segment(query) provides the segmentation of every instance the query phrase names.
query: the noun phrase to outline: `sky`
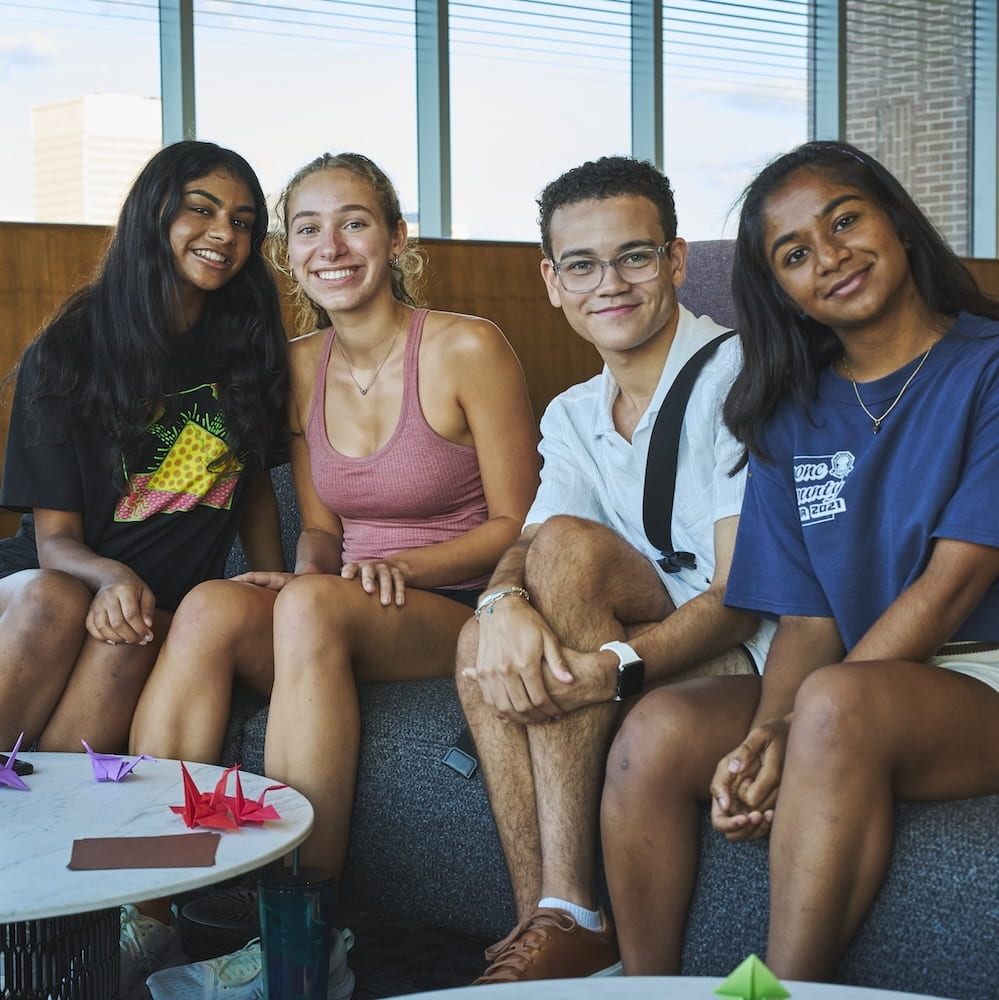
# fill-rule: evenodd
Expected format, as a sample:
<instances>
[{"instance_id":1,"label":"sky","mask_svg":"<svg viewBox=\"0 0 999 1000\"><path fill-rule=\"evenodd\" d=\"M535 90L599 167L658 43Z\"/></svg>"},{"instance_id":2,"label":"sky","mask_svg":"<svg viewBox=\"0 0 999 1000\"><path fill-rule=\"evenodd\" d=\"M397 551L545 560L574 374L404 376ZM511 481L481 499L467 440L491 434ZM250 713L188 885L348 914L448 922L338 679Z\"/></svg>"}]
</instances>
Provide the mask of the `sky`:
<instances>
[{"instance_id":1,"label":"sky","mask_svg":"<svg viewBox=\"0 0 999 1000\"><path fill-rule=\"evenodd\" d=\"M198 136L235 148L253 164L266 191L276 193L298 167L324 150L357 150L375 159L394 178L406 212L417 211L415 76L411 3L395 0L361 3L297 0L294 12L277 2L236 5L229 0L195 0L195 50ZM527 0L504 3L501 16L489 12L486 0L451 0L452 213L456 237L535 240L536 196L544 184L571 166L595 156L630 152L627 6L620 0L579 5L578 18L566 19L565 7ZM709 45L683 17L697 15L698 0L688 0L669 29L674 49L667 45L666 171L675 186L681 234L692 240L733 235L733 203L743 187L769 158L806 138L806 89L801 56L788 57L775 22L748 22L728 39L720 28ZM0 219L33 219L31 108L92 93L160 94L156 0L0 0L0 128L9 141L0 157ZM790 28L790 45L803 51L802 25ZM796 0L774 0L772 17Z\"/></svg>"}]
</instances>

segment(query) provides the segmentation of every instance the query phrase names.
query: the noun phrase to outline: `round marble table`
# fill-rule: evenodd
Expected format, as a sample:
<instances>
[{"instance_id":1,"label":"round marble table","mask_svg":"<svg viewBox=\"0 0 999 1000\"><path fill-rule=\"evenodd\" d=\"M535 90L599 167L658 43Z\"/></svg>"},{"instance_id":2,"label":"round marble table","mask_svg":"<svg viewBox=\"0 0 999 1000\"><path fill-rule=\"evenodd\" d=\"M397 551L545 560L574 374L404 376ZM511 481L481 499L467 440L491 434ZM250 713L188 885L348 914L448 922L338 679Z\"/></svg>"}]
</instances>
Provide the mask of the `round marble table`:
<instances>
[{"instance_id":1,"label":"round marble table","mask_svg":"<svg viewBox=\"0 0 999 1000\"><path fill-rule=\"evenodd\" d=\"M0 787L0 996L6 989L25 997L93 996L105 1000L117 994L118 906L123 903L175 895L250 871L286 854L306 838L313 825L313 808L303 796L289 787L268 793L264 802L275 806L281 818L221 833L214 865L208 867L72 870L68 868L74 840L88 838L151 836L205 832L200 826L191 831L169 807L184 803L181 769L176 760L143 761L121 782L96 782L86 753L21 753L18 757L33 764L34 773L23 778L31 791ZM212 791L224 769L211 765L187 764L188 770L200 791ZM240 771L244 796L255 799L272 780ZM66 957L66 969L49 960L53 954ZM88 958L98 961L100 972L90 975ZM38 954L48 951L48 959L40 963Z\"/></svg>"},{"instance_id":2,"label":"round marble table","mask_svg":"<svg viewBox=\"0 0 999 1000\"><path fill-rule=\"evenodd\" d=\"M602 977L598 978L553 980L508 984L492 984L487 989L489 1000L722 1000L715 991L725 977ZM791 1000L944 1000L935 997L862 987L783 981ZM475 986L456 989L435 991L407 995L409 1000L483 1000L482 987Z\"/></svg>"}]
</instances>

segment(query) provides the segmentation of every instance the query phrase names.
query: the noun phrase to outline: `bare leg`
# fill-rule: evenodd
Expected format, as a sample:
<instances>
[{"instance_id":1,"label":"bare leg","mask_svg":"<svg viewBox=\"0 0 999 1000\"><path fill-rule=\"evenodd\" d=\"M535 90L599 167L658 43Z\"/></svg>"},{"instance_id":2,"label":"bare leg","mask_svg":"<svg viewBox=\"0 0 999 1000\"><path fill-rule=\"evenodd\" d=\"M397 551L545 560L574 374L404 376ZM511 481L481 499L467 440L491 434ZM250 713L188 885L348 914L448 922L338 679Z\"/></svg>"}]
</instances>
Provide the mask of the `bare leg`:
<instances>
[{"instance_id":1,"label":"bare leg","mask_svg":"<svg viewBox=\"0 0 999 1000\"><path fill-rule=\"evenodd\" d=\"M171 614L157 609L154 613L153 640L146 646L122 644L113 646L88 635L57 706L39 739L39 749L83 752L81 740L85 739L95 750L114 753L123 752L127 747L129 730L136 704L170 624Z\"/></svg>"},{"instance_id":2,"label":"bare leg","mask_svg":"<svg viewBox=\"0 0 999 1000\"><path fill-rule=\"evenodd\" d=\"M471 618L462 631L458 646L456 683L463 710L472 733L489 800L511 881L518 922L523 921L535 908L542 895L541 845L536 806L535 787L526 727L503 723L483 701L478 682L462 676L463 668L475 666L479 624Z\"/></svg>"},{"instance_id":3,"label":"bare leg","mask_svg":"<svg viewBox=\"0 0 999 1000\"><path fill-rule=\"evenodd\" d=\"M29 746L40 736L61 696L75 664L86 633L84 623L92 596L84 584L68 574L47 570L26 570L0 581L0 747L9 749L23 730L25 734L25 746Z\"/></svg>"},{"instance_id":4,"label":"bare leg","mask_svg":"<svg viewBox=\"0 0 999 1000\"><path fill-rule=\"evenodd\" d=\"M608 742L620 710L616 702L574 711L553 722L525 727L501 722L482 704L477 687L459 678L459 692L473 733L510 874L519 920L529 916L541 896L556 896L592 908L595 904L595 851L599 797ZM525 584L536 607L565 646L591 651L607 640L626 637L626 626L663 618L674 609L652 565L614 532L594 522L563 516L546 521L532 541L525 567ZM468 645L462 644L460 668L475 661L470 632Z\"/></svg>"},{"instance_id":5,"label":"bare leg","mask_svg":"<svg viewBox=\"0 0 999 1000\"><path fill-rule=\"evenodd\" d=\"M626 624L658 620L674 609L651 563L613 532L593 522L561 517L549 520L538 533L528 553L525 576L533 602L563 644L574 649L593 650L612 638L624 638ZM611 702L568 713L555 723L531 726L527 729L536 787L546 790L537 800L543 866L542 895L567 899L593 909L595 905L595 857L600 797L607 749L620 715L620 705Z\"/></svg>"},{"instance_id":6,"label":"bare leg","mask_svg":"<svg viewBox=\"0 0 999 1000\"><path fill-rule=\"evenodd\" d=\"M695 679L661 687L646 694L625 718L609 755L601 818L604 859L625 974L638 975L674 975L679 972L684 929L697 872L700 804L708 799L708 787L718 761L744 738L759 696L759 680L753 676Z\"/></svg>"},{"instance_id":7,"label":"bare leg","mask_svg":"<svg viewBox=\"0 0 999 1000\"><path fill-rule=\"evenodd\" d=\"M268 775L287 782L307 796L315 809L315 828L300 852L304 864L341 872L346 854L360 740L360 724L356 682L447 676L454 661L456 639L471 610L455 601L413 589L407 592L405 607L384 607L362 590L359 581L324 575L309 575L293 579L279 594L274 611L274 680L265 745L265 768Z\"/></svg>"},{"instance_id":8,"label":"bare leg","mask_svg":"<svg viewBox=\"0 0 999 1000\"><path fill-rule=\"evenodd\" d=\"M239 674L259 693L268 694L273 680L273 643L272 614L277 592L240 582L221 580L205 582L192 590L182 601L135 711L130 740L132 752L211 763L219 762L230 711L233 680Z\"/></svg>"},{"instance_id":9,"label":"bare leg","mask_svg":"<svg viewBox=\"0 0 999 1000\"><path fill-rule=\"evenodd\" d=\"M894 799L951 799L999 792L999 694L976 680L925 664L889 663L838 664L812 673L799 690L771 837L771 913L768 962L779 977L804 980L827 979L862 921L882 881L891 850Z\"/></svg>"}]
</instances>

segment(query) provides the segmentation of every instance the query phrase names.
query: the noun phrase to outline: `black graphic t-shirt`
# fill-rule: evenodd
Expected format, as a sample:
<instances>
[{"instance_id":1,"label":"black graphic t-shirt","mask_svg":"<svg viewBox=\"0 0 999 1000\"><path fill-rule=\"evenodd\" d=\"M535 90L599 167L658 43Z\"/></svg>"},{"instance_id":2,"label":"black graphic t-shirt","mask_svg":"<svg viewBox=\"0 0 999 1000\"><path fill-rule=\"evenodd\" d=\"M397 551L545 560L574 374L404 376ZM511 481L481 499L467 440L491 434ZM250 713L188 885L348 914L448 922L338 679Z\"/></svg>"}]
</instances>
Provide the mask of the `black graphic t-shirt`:
<instances>
[{"instance_id":1,"label":"black graphic t-shirt","mask_svg":"<svg viewBox=\"0 0 999 1000\"><path fill-rule=\"evenodd\" d=\"M26 352L18 377L0 487L0 506L26 513L17 537L0 541L0 576L37 565L31 509L40 508L82 513L85 543L100 555L125 563L151 587L161 608L173 610L187 591L203 580L222 576L244 505L247 479L242 463L231 456L224 458L228 449L226 416L216 388L225 375L212 347L211 331L198 325L178 338L171 373L172 392L153 406L147 432L147 446L134 468L126 469L128 492L120 496L107 465L109 449L106 434L89 424L51 414L51 423L41 427L27 416L25 401L37 376L34 351Z\"/></svg>"}]
</instances>

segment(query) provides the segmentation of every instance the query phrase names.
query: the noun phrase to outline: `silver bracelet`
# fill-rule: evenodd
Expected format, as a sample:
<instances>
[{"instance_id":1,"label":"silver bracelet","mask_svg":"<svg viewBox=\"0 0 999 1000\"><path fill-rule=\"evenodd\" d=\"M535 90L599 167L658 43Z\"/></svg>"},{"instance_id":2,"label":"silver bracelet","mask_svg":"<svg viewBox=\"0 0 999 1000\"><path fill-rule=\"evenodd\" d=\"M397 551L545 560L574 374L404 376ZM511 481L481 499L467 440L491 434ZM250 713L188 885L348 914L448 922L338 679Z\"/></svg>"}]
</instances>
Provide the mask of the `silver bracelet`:
<instances>
[{"instance_id":1,"label":"silver bracelet","mask_svg":"<svg viewBox=\"0 0 999 1000\"><path fill-rule=\"evenodd\" d=\"M525 588L518 586L508 586L488 593L480 597L474 613L476 620L479 620L482 613L492 614L494 604L505 597L513 595L518 596L530 603L530 594Z\"/></svg>"}]
</instances>

